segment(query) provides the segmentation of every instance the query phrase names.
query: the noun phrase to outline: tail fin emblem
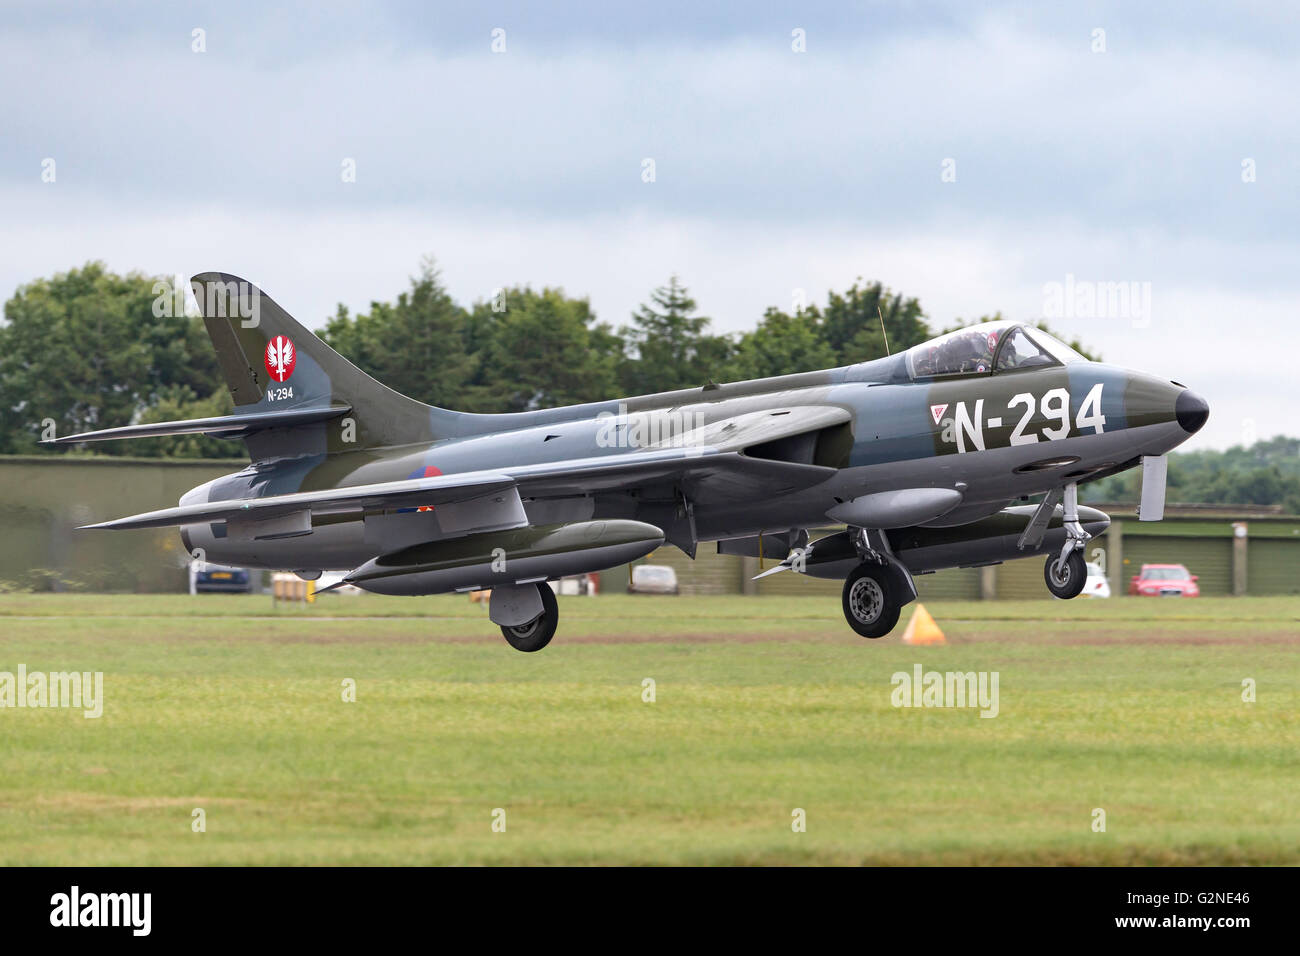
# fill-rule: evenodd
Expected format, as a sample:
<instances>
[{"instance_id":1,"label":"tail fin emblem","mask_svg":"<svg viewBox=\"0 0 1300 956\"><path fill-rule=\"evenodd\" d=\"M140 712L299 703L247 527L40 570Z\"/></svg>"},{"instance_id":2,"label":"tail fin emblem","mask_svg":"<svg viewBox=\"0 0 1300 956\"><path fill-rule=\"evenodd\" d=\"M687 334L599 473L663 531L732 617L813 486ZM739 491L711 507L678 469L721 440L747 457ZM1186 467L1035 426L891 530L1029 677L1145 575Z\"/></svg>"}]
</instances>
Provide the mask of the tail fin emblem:
<instances>
[{"instance_id":1,"label":"tail fin emblem","mask_svg":"<svg viewBox=\"0 0 1300 956\"><path fill-rule=\"evenodd\" d=\"M268 342L264 358L264 362L267 373L275 382L283 382L291 376L296 363L296 353L292 342L287 336L277 335Z\"/></svg>"}]
</instances>

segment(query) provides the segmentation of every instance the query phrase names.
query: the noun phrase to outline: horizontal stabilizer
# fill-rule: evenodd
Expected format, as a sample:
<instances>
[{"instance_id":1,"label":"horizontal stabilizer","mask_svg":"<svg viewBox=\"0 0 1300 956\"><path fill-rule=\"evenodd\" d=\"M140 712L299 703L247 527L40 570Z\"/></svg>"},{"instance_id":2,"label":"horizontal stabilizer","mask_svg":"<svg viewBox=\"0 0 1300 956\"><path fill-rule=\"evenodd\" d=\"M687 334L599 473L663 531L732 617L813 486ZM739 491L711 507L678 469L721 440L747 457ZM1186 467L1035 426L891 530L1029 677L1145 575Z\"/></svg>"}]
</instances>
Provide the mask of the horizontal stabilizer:
<instances>
[{"instance_id":1,"label":"horizontal stabilizer","mask_svg":"<svg viewBox=\"0 0 1300 956\"><path fill-rule=\"evenodd\" d=\"M83 442L194 434L205 434L220 437L239 438L256 431L309 424L338 418L352 410L348 405L330 406L251 412L189 420L132 425L89 432L53 439L44 444L63 445Z\"/></svg>"}]
</instances>

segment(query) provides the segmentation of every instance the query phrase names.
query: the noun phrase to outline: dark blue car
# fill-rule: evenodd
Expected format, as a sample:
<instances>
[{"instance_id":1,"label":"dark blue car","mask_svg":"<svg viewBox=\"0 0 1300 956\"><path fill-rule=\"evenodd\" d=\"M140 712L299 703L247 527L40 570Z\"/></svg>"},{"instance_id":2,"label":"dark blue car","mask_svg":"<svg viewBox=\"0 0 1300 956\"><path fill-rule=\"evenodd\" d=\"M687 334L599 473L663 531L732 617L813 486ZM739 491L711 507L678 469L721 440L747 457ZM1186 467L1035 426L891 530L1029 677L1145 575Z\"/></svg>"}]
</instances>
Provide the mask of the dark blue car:
<instances>
[{"instance_id":1,"label":"dark blue car","mask_svg":"<svg viewBox=\"0 0 1300 956\"><path fill-rule=\"evenodd\" d=\"M253 575L247 569L211 564L206 564L202 570L194 572L193 588L194 592L214 592L247 593L254 591Z\"/></svg>"}]
</instances>

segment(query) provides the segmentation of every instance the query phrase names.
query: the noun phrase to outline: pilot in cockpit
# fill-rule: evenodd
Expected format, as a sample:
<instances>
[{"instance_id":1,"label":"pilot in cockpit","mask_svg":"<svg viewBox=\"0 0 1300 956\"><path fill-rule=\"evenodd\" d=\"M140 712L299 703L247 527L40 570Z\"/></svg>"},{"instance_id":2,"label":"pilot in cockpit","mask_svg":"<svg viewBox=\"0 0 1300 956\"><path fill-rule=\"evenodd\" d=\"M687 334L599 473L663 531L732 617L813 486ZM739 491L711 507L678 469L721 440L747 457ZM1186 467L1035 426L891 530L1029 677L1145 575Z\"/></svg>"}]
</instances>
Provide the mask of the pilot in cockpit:
<instances>
[{"instance_id":1,"label":"pilot in cockpit","mask_svg":"<svg viewBox=\"0 0 1300 956\"><path fill-rule=\"evenodd\" d=\"M953 335L948 341L941 344L936 368L949 373L987 372L991 370L998 339L997 332L973 329L961 334Z\"/></svg>"}]
</instances>

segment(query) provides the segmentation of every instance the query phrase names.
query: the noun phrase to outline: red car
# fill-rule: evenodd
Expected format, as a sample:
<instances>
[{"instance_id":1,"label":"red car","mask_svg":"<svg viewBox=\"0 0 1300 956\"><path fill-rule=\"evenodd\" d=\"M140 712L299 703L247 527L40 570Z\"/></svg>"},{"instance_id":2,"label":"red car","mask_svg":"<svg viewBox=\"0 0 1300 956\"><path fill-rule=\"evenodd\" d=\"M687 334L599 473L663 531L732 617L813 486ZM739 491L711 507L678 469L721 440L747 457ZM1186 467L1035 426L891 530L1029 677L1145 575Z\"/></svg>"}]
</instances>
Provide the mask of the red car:
<instances>
[{"instance_id":1,"label":"red car","mask_svg":"<svg viewBox=\"0 0 1300 956\"><path fill-rule=\"evenodd\" d=\"M1131 578L1128 594L1140 596L1166 596L1195 597L1199 596L1198 578L1188 572L1185 566L1178 564L1144 564L1140 573Z\"/></svg>"}]
</instances>

